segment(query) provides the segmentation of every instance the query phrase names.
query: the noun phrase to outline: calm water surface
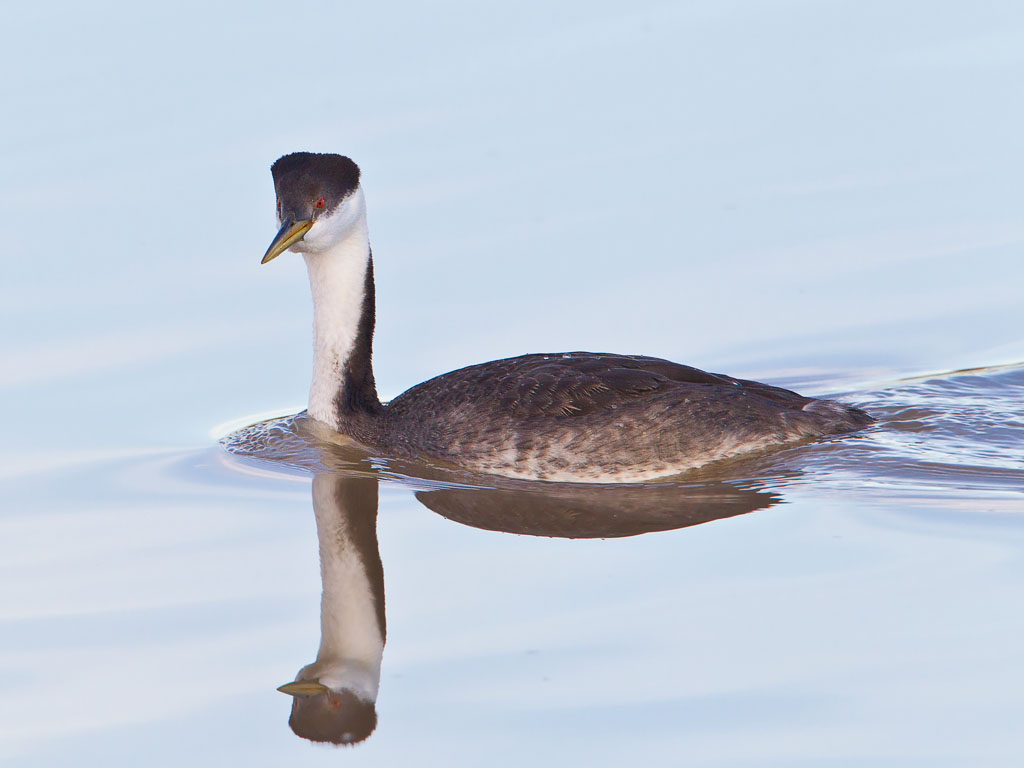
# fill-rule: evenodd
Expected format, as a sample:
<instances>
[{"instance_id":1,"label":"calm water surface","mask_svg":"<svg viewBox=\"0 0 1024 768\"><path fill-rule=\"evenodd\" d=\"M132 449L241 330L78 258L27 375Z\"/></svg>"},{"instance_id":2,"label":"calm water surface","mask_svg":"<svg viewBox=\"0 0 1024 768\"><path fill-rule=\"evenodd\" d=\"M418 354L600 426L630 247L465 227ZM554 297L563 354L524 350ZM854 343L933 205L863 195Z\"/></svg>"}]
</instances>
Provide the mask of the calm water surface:
<instances>
[{"instance_id":1,"label":"calm water surface","mask_svg":"<svg viewBox=\"0 0 1024 768\"><path fill-rule=\"evenodd\" d=\"M0 87L10 118L0 123L0 199L6 240L0 294L0 763L18 766L413 765L1019 766L1024 758L1024 557L1024 227L1022 6L1018 3L726 3L325 4L291 28L280 7L57 2L12 8ZM270 162L298 149L349 153L363 167L377 280L376 379L384 397L462 365L534 351L586 349L651 355L858 403L880 418L872 429L641 488L526 487L368 456L317 438L301 411L310 370L308 285L298 258L257 265L274 231ZM373 734L352 747L313 746L288 727L294 699L275 690L317 659L323 611L329 641L356 644L367 660L385 624ZM322 595L321 555L327 572L349 574ZM376 688L377 668L367 664L359 684Z\"/></svg>"},{"instance_id":2,"label":"calm water surface","mask_svg":"<svg viewBox=\"0 0 1024 768\"><path fill-rule=\"evenodd\" d=\"M701 474L646 486L562 486L487 479L373 457L341 444L318 441L316 425L301 417L274 419L226 436L223 447L72 463L7 480L15 498L43 499L33 514L9 514L4 529L24 546L5 560L6 579L4 748L9 758L60 764L84 753L170 766L192 755L265 765L345 760L357 764L389 764L430 750L426 763L519 764L539 754L542 761L643 759L664 765L673 754L712 764L963 764L976 759L1006 764L1021 745L1017 714L1024 704L1019 595L1024 584L1024 428L1017 408L1024 393L1024 367L1009 366L877 383L841 395L877 415L880 423L860 434L726 464ZM289 730L290 698L273 690L315 660L323 623L345 628L336 637L359 637L382 624L385 604L387 640L379 673L376 728L363 743L344 748L308 745ZM318 551L326 571L356 562L343 590L325 590L321 607ZM365 717L342 730L352 739L365 737Z\"/></svg>"}]
</instances>

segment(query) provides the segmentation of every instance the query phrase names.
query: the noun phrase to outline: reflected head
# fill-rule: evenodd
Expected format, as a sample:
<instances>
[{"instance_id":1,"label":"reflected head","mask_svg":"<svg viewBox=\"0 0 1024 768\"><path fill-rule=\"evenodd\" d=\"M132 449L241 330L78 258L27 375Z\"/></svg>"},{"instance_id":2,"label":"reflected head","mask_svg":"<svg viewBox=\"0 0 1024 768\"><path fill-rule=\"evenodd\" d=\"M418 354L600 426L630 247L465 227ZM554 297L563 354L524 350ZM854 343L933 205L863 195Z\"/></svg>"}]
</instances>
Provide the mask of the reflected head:
<instances>
[{"instance_id":1,"label":"reflected head","mask_svg":"<svg viewBox=\"0 0 1024 768\"><path fill-rule=\"evenodd\" d=\"M377 716L374 702L363 699L351 691L343 690L310 695L298 695L293 698L289 725L295 734L310 741L347 745L359 743L371 735L377 725Z\"/></svg>"}]
</instances>

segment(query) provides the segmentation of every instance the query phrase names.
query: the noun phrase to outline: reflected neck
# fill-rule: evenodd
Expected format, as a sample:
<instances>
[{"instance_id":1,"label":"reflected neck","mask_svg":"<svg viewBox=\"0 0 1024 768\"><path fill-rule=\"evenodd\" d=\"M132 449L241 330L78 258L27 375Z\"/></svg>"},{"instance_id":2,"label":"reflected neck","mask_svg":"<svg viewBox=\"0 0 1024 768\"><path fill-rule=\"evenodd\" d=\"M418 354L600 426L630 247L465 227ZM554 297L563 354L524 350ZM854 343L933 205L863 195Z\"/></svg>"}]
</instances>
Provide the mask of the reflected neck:
<instances>
[{"instance_id":1,"label":"reflected neck","mask_svg":"<svg viewBox=\"0 0 1024 768\"><path fill-rule=\"evenodd\" d=\"M376 700L385 637L384 596L383 574L376 534L377 484L375 479L343 477L327 474L314 477L313 498L319 544L323 588L321 604L321 643L314 666L320 682L333 690L348 689L367 701Z\"/></svg>"},{"instance_id":2,"label":"reflected neck","mask_svg":"<svg viewBox=\"0 0 1024 768\"><path fill-rule=\"evenodd\" d=\"M366 223L364 217L351 228L346 238L327 251L304 254L309 276L314 307L314 362L308 409L309 416L342 431L348 418L357 413L378 413L381 407L375 388L371 360L375 313L375 298L372 260Z\"/></svg>"}]
</instances>

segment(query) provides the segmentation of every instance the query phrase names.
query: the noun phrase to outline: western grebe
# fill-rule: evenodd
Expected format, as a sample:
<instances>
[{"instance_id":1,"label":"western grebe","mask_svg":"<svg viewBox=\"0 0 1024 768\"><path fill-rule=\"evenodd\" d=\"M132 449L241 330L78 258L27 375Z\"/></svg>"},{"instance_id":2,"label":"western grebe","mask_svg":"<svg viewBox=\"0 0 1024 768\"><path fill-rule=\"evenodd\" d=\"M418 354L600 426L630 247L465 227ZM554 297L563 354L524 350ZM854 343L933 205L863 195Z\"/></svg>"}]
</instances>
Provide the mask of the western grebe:
<instances>
[{"instance_id":1,"label":"western grebe","mask_svg":"<svg viewBox=\"0 0 1024 768\"><path fill-rule=\"evenodd\" d=\"M297 735L313 741L352 745L370 736L377 723L376 704L386 632L383 571L376 532L378 501L377 479L324 473L314 476L312 494L320 555L322 585L321 610L321 639L316 660L300 669L295 680L277 689L294 697L289 724Z\"/></svg>"},{"instance_id":2,"label":"western grebe","mask_svg":"<svg viewBox=\"0 0 1024 768\"><path fill-rule=\"evenodd\" d=\"M573 482L635 482L670 476L721 459L795 441L857 430L873 421L865 412L838 402L808 398L785 389L711 373L652 357L580 352L529 355L493 361L450 372L416 385L385 405L378 399L371 363L375 310L373 267L359 167L346 156L301 152L280 157L272 166L280 229L262 260L264 264L287 250L303 253L308 270L314 306L314 362L308 409L311 417L386 455L435 459L478 472L538 480Z\"/></svg>"}]
</instances>

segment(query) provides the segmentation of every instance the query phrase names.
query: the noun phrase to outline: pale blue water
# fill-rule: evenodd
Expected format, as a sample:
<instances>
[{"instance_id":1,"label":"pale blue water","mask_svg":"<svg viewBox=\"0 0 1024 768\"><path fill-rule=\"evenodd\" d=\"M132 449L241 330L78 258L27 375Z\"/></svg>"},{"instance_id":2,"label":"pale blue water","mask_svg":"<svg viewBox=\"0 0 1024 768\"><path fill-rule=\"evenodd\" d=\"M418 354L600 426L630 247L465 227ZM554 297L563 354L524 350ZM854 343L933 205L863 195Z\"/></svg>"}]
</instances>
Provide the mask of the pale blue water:
<instances>
[{"instance_id":1,"label":"pale blue water","mask_svg":"<svg viewBox=\"0 0 1024 768\"><path fill-rule=\"evenodd\" d=\"M429 764L1017 765L1021 758L1024 489L1024 344L1022 178L1024 11L1016 4L709 3L484 7L472 4L286 10L280 6L51 5L13 9L3 52L0 200L6 239L0 293L0 389L6 403L0 474L0 760L12 765ZM779 453L718 480L779 503L704 525L607 541L514 536L455 523L421 505L404 482L382 482L378 528L389 619L375 734L345 751L308 745L287 728L289 699L274 690L316 655L320 584L308 475L297 468L225 453L218 425L302 408L310 370L308 286L299 259L257 264L274 231L269 162L294 149L346 152L363 166L378 284L377 380L384 396L457 366L533 350L589 349L649 354L859 402L884 418L864 436Z\"/></svg>"}]
</instances>

